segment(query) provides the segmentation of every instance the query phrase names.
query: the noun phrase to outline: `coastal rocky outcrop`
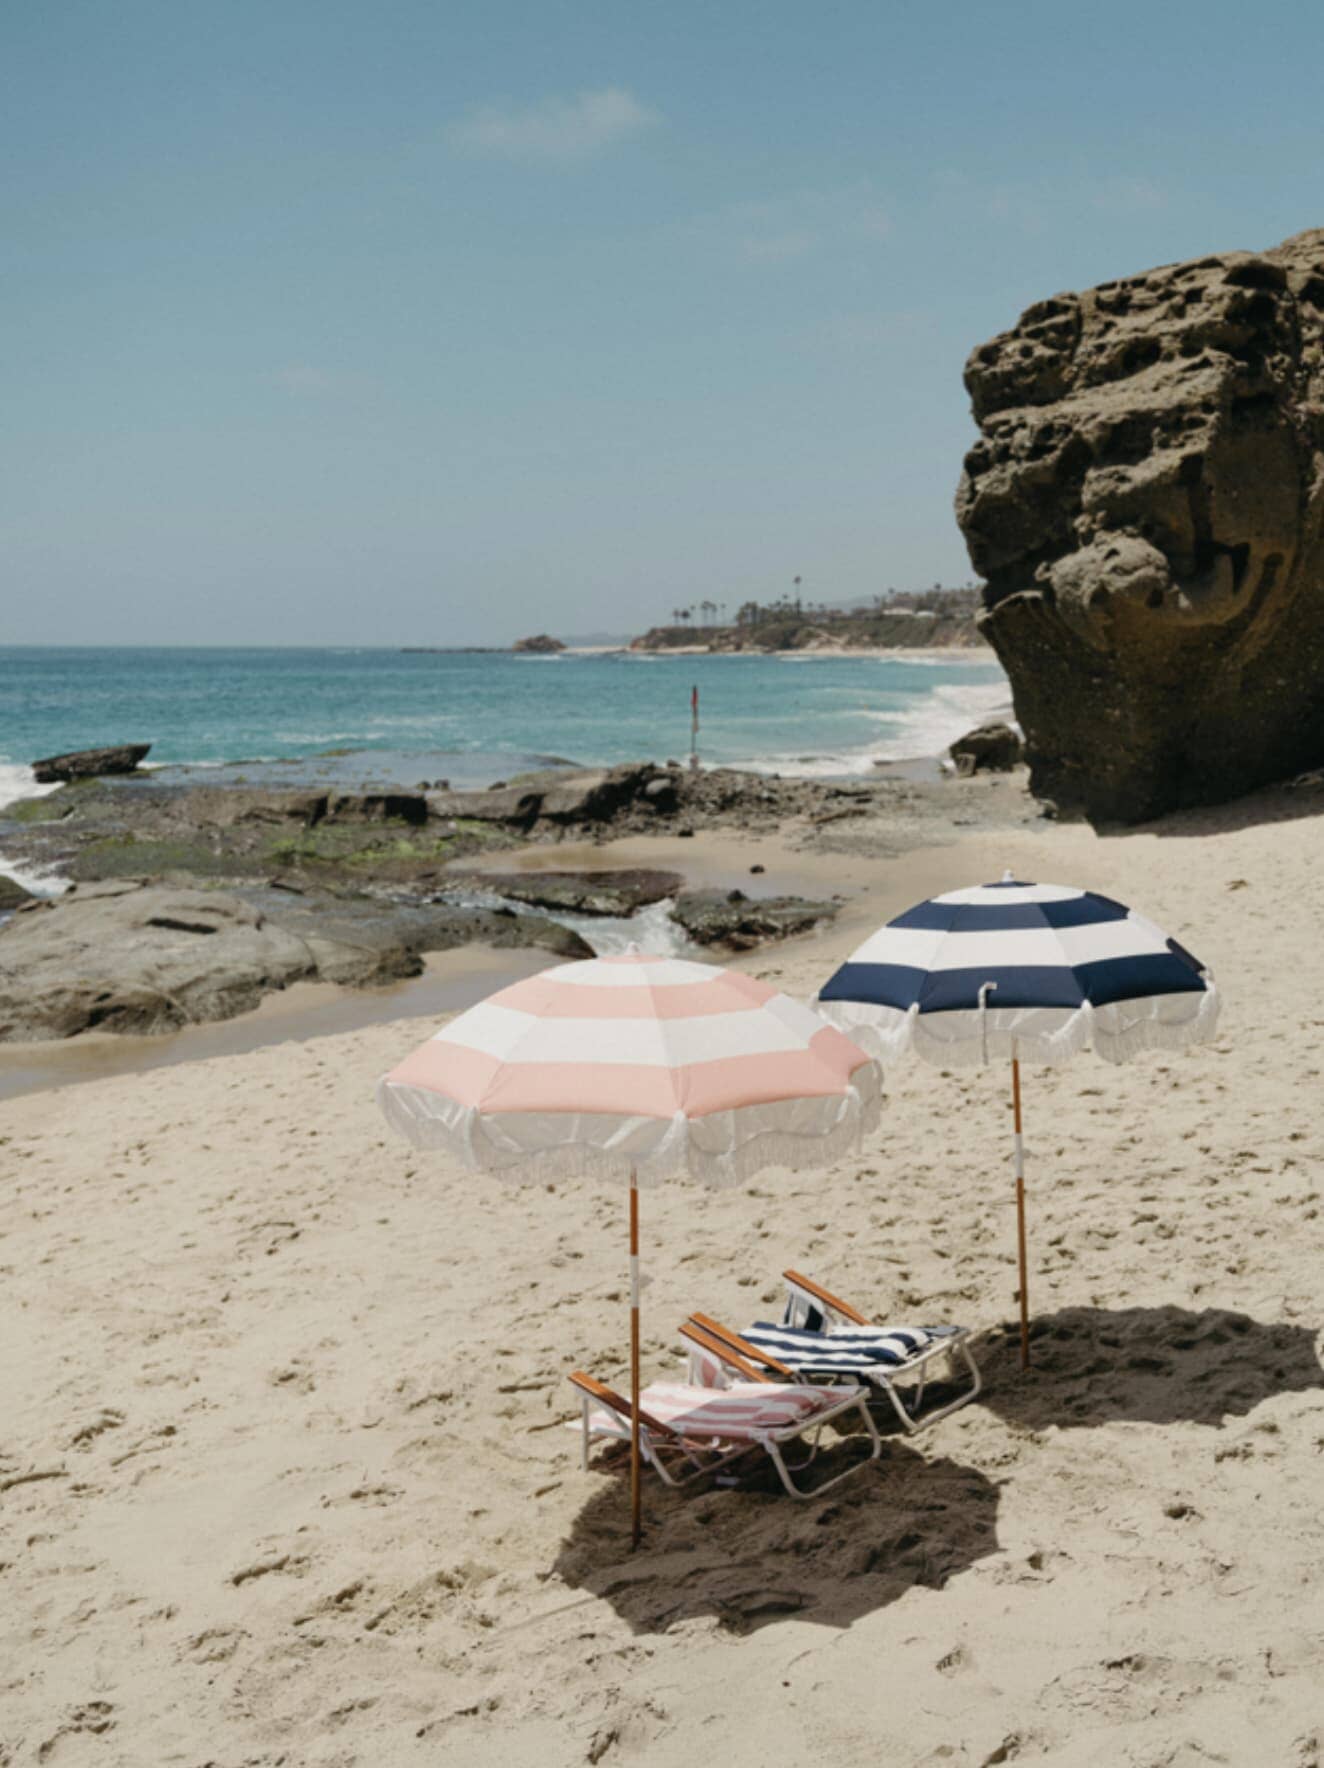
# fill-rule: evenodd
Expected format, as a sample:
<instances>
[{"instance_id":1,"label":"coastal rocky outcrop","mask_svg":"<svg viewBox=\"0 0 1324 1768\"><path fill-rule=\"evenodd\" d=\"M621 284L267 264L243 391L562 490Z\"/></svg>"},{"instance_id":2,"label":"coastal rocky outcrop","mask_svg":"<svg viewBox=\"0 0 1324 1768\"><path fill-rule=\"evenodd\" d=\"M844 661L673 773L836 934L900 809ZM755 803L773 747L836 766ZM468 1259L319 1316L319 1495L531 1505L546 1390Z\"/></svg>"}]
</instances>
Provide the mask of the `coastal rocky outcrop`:
<instances>
[{"instance_id":1,"label":"coastal rocky outcrop","mask_svg":"<svg viewBox=\"0 0 1324 1768\"><path fill-rule=\"evenodd\" d=\"M77 780L112 775L134 774L153 746L147 743L114 746L67 753L31 762L36 782L40 784L70 783Z\"/></svg>"},{"instance_id":2,"label":"coastal rocky outcrop","mask_svg":"<svg viewBox=\"0 0 1324 1768\"><path fill-rule=\"evenodd\" d=\"M305 942L266 921L259 911L235 898L208 891L142 887L126 882L110 882L79 888L45 908L17 916L0 931L0 1042L64 1037L93 1028L145 1033L174 1029L188 1022L231 1017L256 1005L264 993L316 975L316 964Z\"/></svg>"},{"instance_id":3,"label":"coastal rocky outcrop","mask_svg":"<svg viewBox=\"0 0 1324 1768\"><path fill-rule=\"evenodd\" d=\"M419 827L428 821L428 801L421 791L392 791L341 793L325 791L280 791L261 788L227 787L198 789L190 793L181 810L185 820L198 825L225 827L247 822L276 824L289 822L311 829L324 823L397 822Z\"/></svg>"},{"instance_id":4,"label":"coastal rocky outcrop","mask_svg":"<svg viewBox=\"0 0 1324 1768\"><path fill-rule=\"evenodd\" d=\"M514 643L511 648L513 652L535 654L557 654L567 649L563 642L548 634L544 633L522 638Z\"/></svg>"},{"instance_id":5,"label":"coastal rocky outcrop","mask_svg":"<svg viewBox=\"0 0 1324 1768\"><path fill-rule=\"evenodd\" d=\"M980 438L967 456L956 509L973 564L986 581L980 626L1009 673L1035 792L1099 821L1135 822L1179 806L1220 801L1324 762L1324 228L1267 251L1220 253L1038 302L1011 331L974 350L965 372Z\"/></svg>"},{"instance_id":6,"label":"coastal rocky outcrop","mask_svg":"<svg viewBox=\"0 0 1324 1768\"><path fill-rule=\"evenodd\" d=\"M739 890L725 891L705 889L681 892L670 912L671 919L681 926L694 944L719 947L732 951L749 950L765 942L787 938L808 931L821 922L836 917L840 903L791 897L752 899Z\"/></svg>"},{"instance_id":7,"label":"coastal rocky outcrop","mask_svg":"<svg viewBox=\"0 0 1324 1768\"><path fill-rule=\"evenodd\" d=\"M430 793L427 800L433 816L495 824L535 839L570 834L614 835L647 831L676 823L697 826L736 821L747 827L774 825L793 815L809 815L860 793L861 789L805 779L780 779L727 769L689 771L674 764L624 763L611 768L570 773L563 771L534 774L487 791Z\"/></svg>"},{"instance_id":8,"label":"coastal rocky outcrop","mask_svg":"<svg viewBox=\"0 0 1324 1768\"><path fill-rule=\"evenodd\" d=\"M595 770L548 769L484 791L329 791L323 787L205 786L171 778L168 770L125 781L84 781L0 810L0 846L10 864L83 883L119 878L246 888L278 880L309 890L403 892L425 901L462 882L456 865L492 870L501 852L527 843L606 842L626 835L690 835L702 830L733 829L751 833L797 826L803 839L819 839L818 830L881 814L910 823L917 814L941 821L949 813L951 784L930 802L916 782L886 773L859 782L777 777L721 768L692 770L644 761ZM566 883L558 907L591 913L569 899L583 890ZM529 872L516 898L535 904Z\"/></svg>"},{"instance_id":9,"label":"coastal rocky outcrop","mask_svg":"<svg viewBox=\"0 0 1324 1768\"><path fill-rule=\"evenodd\" d=\"M66 895L16 916L0 930L0 1043L66 1038L89 1030L158 1035L191 1023L230 1018L256 1007L265 994L301 981L322 981L354 986L377 985L421 973L424 953L472 944L543 947L566 959L591 956L591 949L577 934L541 917L497 910L286 896L273 908L274 891L262 896L114 880L73 887Z\"/></svg>"},{"instance_id":10,"label":"coastal rocky outcrop","mask_svg":"<svg viewBox=\"0 0 1324 1768\"><path fill-rule=\"evenodd\" d=\"M604 872L558 871L493 872L465 875L465 882L513 901L558 912L607 917L627 917L648 906L675 896L683 887L684 879L676 872L623 867Z\"/></svg>"},{"instance_id":11,"label":"coastal rocky outcrop","mask_svg":"<svg viewBox=\"0 0 1324 1768\"><path fill-rule=\"evenodd\" d=\"M1003 721L994 721L973 729L950 745L948 752L959 774L968 775L981 771L1009 772L1021 762L1023 750L1021 737L1013 726Z\"/></svg>"}]
</instances>

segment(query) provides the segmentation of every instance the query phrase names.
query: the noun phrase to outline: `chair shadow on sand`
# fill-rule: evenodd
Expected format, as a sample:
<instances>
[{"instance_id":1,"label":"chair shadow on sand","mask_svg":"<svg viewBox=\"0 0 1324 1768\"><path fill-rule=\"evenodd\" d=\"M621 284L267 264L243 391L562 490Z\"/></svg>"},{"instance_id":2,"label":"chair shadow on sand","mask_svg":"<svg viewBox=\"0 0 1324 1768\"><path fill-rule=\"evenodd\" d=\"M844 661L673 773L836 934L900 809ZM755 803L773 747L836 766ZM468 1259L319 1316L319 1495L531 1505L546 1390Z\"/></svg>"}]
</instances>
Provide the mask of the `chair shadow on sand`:
<instances>
[{"instance_id":1,"label":"chair shadow on sand","mask_svg":"<svg viewBox=\"0 0 1324 1768\"><path fill-rule=\"evenodd\" d=\"M999 1550L996 1528L999 1488L981 1472L943 1456L931 1441L926 1452L890 1438L878 1460L820 1499L790 1501L762 1470L746 1474L738 1489L707 1488L691 1494L671 1492L645 1474L645 1535L638 1552L629 1549L628 1488L623 1478L598 1489L578 1515L556 1558L555 1571L566 1583L608 1602L636 1633L662 1633L694 1617L714 1617L730 1633L744 1634L789 1618L843 1628L917 1587L937 1588ZM861 1435L824 1449L819 1459L825 1478L860 1453ZM624 1457L612 1451L594 1464L624 1468Z\"/></svg>"},{"instance_id":2,"label":"chair shadow on sand","mask_svg":"<svg viewBox=\"0 0 1324 1768\"><path fill-rule=\"evenodd\" d=\"M1170 1424L1185 1421L1216 1428L1229 1416L1243 1416L1274 1395L1324 1388L1318 1330L1287 1324L1258 1322L1244 1314L1213 1308L1197 1311L1168 1305L1119 1309L1068 1308L1032 1319L1030 1330L1031 1370L1021 1375L1017 1327L1007 1327L1005 1337L985 1349L985 1390L977 1402L1006 1421L1026 1428L1087 1427L1118 1421Z\"/></svg>"}]
</instances>

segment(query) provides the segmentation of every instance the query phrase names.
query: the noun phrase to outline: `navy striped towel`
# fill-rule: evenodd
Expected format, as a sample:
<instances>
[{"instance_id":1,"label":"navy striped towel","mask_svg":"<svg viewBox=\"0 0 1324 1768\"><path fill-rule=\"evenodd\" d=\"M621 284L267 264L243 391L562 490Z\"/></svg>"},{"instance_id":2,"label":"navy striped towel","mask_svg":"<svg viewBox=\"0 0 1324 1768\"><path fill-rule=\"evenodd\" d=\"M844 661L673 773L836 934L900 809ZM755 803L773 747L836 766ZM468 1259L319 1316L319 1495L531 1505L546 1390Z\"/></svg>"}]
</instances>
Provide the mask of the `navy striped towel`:
<instances>
[{"instance_id":1,"label":"navy striped towel","mask_svg":"<svg viewBox=\"0 0 1324 1768\"><path fill-rule=\"evenodd\" d=\"M866 1370L871 1366L901 1367L940 1340L951 1336L960 1329L954 1326L896 1327L851 1326L835 1330L830 1334L759 1321L742 1333L748 1343L768 1353L798 1373L834 1373Z\"/></svg>"}]
</instances>

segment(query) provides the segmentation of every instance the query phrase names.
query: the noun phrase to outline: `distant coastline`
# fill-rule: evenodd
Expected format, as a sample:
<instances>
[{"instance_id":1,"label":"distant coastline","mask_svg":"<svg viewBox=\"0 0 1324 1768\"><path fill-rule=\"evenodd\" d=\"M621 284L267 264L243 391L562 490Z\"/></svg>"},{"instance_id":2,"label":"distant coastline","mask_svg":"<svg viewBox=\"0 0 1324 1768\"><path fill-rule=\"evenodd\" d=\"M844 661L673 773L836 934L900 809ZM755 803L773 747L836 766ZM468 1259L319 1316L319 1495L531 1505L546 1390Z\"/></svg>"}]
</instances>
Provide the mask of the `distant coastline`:
<instances>
[{"instance_id":1,"label":"distant coastline","mask_svg":"<svg viewBox=\"0 0 1324 1768\"><path fill-rule=\"evenodd\" d=\"M630 642L633 651L705 653L765 653L883 654L914 650L945 651L982 650L986 646L977 623L981 595L974 585L959 589L934 588L917 594L874 598L869 602L841 608L785 596L773 604L744 603L730 622L725 620L725 607L710 601L674 611L673 624L655 626Z\"/></svg>"}]
</instances>

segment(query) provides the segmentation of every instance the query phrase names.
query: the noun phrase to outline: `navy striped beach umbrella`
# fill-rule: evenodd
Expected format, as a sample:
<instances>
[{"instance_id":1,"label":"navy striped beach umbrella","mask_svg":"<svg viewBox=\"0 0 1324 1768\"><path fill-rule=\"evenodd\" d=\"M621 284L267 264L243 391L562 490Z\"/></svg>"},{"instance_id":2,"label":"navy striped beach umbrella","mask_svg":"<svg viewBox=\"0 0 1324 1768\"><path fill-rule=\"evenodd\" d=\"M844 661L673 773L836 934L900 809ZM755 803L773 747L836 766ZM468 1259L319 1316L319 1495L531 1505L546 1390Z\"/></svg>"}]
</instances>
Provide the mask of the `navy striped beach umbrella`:
<instances>
[{"instance_id":1,"label":"navy striped beach umbrella","mask_svg":"<svg viewBox=\"0 0 1324 1768\"><path fill-rule=\"evenodd\" d=\"M1057 1063L1090 1046L1107 1061L1122 1062L1145 1049L1181 1047L1213 1036L1220 1001L1211 976L1195 957L1146 918L1109 898L1071 886L1020 882L1007 873L1001 882L948 892L913 907L870 936L824 986L816 1000L821 1012L872 1054L886 1060L908 1050L940 1066L987 1062L992 1056L1011 1058L1023 1366L1028 1366L1028 1312L1020 1087L1020 1062Z\"/></svg>"}]
</instances>

